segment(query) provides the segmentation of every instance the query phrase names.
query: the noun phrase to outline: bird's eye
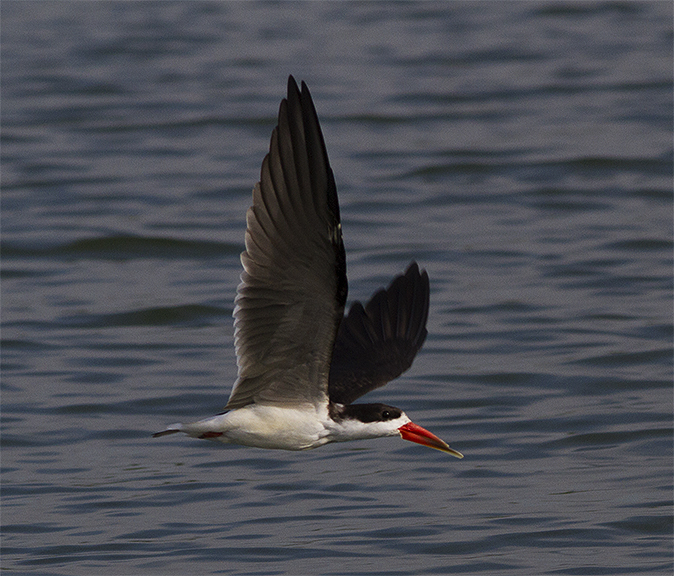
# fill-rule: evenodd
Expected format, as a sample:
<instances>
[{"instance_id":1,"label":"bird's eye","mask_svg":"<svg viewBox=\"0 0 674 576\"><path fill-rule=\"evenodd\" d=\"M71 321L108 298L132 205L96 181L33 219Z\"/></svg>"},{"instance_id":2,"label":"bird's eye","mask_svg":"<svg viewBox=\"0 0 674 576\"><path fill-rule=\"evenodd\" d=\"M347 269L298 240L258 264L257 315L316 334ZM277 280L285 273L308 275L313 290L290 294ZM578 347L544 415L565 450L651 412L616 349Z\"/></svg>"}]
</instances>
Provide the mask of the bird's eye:
<instances>
[{"instance_id":1,"label":"bird's eye","mask_svg":"<svg viewBox=\"0 0 674 576\"><path fill-rule=\"evenodd\" d=\"M391 417L391 413L387 410L384 410L382 413L382 417L385 419L389 419Z\"/></svg>"}]
</instances>

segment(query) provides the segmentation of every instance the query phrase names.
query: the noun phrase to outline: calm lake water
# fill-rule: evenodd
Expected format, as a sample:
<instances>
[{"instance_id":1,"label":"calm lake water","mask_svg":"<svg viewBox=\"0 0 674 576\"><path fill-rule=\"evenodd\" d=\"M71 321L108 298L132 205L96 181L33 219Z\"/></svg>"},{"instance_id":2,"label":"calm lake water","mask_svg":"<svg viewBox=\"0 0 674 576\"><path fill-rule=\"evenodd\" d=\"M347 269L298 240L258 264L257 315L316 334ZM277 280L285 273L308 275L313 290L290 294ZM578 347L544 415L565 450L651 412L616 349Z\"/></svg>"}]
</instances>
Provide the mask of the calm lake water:
<instances>
[{"instance_id":1,"label":"calm lake water","mask_svg":"<svg viewBox=\"0 0 674 576\"><path fill-rule=\"evenodd\" d=\"M2 3L2 574L81 575L232 575L605 574L672 574L672 6L671 2L206 3L8 2ZM246 212L289 73L307 81L315 99L340 193L352 300L365 299L415 258L430 273L432 298L428 341L408 374L366 398L396 405L465 454L463 461L393 438L333 445L300 454L222 446L183 437L150 438L166 424L212 415L224 406L236 374L231 313L239 273Z\"/></svg>"}]
</instances>

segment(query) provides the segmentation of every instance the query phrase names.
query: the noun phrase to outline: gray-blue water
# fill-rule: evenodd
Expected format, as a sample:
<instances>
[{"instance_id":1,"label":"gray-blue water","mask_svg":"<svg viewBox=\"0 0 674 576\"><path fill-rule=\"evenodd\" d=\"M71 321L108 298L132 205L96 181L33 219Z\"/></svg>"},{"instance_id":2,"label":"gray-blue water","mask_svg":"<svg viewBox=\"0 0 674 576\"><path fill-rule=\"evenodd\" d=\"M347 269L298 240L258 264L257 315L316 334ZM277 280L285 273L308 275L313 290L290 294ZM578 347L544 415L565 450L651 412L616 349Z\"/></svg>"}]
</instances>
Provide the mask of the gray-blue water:
<instances>
[{"instance_id":1,"label":"gray-blue water","mask_svg":"<svg viewBox=\"0 0 674 576\"><path fill-rule=\"evenodd\" d=\"M230 575L607 574L672 574L672 6L671 2L267 3L4 2L2 6L2 574L87 575ZM244 219L289 73L308 82L317 105L340 194L352 300L366 298L415 258L431 275L429 339L408 374L366 398L396 405L466 455L462 461L395 438L340 444L300 453L220 446L183 437L151 438L164 425L215 414L225 403L236 374L231 314L243 247Z\"/></svg>"}]
</instances>

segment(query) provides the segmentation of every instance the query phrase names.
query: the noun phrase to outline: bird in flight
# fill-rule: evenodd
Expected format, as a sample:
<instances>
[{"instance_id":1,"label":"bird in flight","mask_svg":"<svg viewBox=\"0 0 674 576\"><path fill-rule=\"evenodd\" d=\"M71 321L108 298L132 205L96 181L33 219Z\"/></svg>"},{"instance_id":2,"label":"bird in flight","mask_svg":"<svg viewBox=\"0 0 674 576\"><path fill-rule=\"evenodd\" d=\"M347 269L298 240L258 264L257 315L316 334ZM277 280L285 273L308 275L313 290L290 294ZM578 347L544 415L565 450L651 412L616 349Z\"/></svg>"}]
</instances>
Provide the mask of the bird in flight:
<instances>
[{"instance_id":1,"label":"bird in flight","mask_svg":"<svg viewBox=\"0 0 674 576\"><path fill-rule=\"evenodd\" d=\"M154 437L182 432L192 437L268 449L305 450L335 442L395 436L460 457L464 457L432 433L413 423L401 409L379 403L361 404L352 402L372 390L382 386L407 370L425 340L429 303L429 278L414 262L385 289L377 291L365 306L356 301L344 316L347 293L346 263L336 188L316 110L305 82L299 89L292 75L288 80L287 96L280 104L277 127L272 132L269 152L263 160L260 181L254 186L252 206L248 209L245 249L241 256L243 270L235 301L234 318L238 375L224 413L188 424L174 424Z\"/></svg>"}]
</instances>

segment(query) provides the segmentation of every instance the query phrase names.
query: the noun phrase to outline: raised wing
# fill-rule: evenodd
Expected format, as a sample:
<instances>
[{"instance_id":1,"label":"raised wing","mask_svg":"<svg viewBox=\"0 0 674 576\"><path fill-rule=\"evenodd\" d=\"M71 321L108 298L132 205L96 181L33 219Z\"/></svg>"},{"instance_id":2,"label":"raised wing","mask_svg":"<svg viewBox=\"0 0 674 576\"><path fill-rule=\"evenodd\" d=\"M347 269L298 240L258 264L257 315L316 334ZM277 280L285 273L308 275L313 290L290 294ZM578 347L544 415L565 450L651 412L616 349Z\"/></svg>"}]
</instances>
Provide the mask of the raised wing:
<instances>
[{"instance_id":1,"label":"raised wing","mask_svg":"<svg viewBox=\"0 0 674 576\"><path fill-rule=\"evenodd\" d=\"M288 97L281 102L277 126L272 133L269 153L263 160L260 181L253 190L253 204L247 213L246 248L241 257L244 269L235 302L235 341L239 375L225 409L235 409L251 403L293 405L327 403L329 369L336 332L343 314L347 291L346 266L336 189L317 115L307 86L302 82L301 93L291 75L288 81Z\"/></svg>"},{"instance_id":2,"label":"raised wing","mask_svg":"<svg viewBox=\"0 0 674 576\"><path fill-rule=\"evenodd\" d=\"M360 302L354 303L340 325L333 353L332 363L330 368L329 395L331 402L349 404L366 393L387 383L409 369L427 334L426 326L429 306L429 280L426 271L420 271L417 264L413 261L403 275L397 276L387 288L376 292L364 308Z\"/></svg>"}]
</instances>

